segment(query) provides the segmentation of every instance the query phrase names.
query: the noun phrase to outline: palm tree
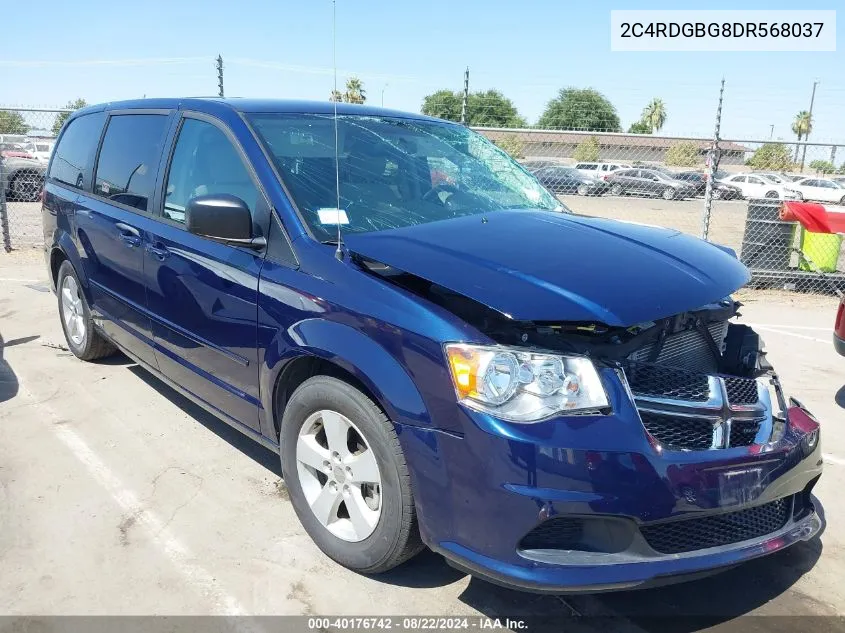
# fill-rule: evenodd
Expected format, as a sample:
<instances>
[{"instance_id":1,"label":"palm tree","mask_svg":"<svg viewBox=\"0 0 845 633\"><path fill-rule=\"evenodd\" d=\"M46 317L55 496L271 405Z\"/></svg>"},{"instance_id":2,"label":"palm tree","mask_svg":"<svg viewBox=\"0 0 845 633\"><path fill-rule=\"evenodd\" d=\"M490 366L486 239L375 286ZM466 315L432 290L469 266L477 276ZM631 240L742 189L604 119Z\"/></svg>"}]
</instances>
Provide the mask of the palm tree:
<instances>
[{"instance_id":1,"label":"palm tree","mask_svg":"<svg viewBox=\"0 0 845 633\"><path fill-rule=\"evenodd\" d=\"M797 135L797 139L800 143L802 136L805 138L812 132L812 122L810 114L808 111L800 111L796 116L792 124L792 131ZM794 162L797 162L798 158L799 145L796 143Z\"/></svg>"},{"instance_id":2,"label":"palm tree","mask_svg":"<svg viewBox=\"0 0 845 633\"><path fill-rule=\"evenodd\" d=\"M652 133L660 130L665 123L667 116L665 105L662 100L658 98L654 98L644 109L642 113L641 121L646 124L651 128Z\"/></svg>"},{"instance_id":3,"label":"palm tree","mask_svg":"<svg viewBox=\"0 0 845 633\"><path fill-rule=\"evenodd\" d=\"M329 100L331 102L342 102L343 100L343 95L340 91L336 90L332 90Z\"/></svg>"},{"instance_id":4,"label":"palm tree","mask_svg":"<svg viewBox=\"0 0 845 633\"><path fill-rule=\"evenodd\" d=\"M360 79L353 76L348 79L346 83L346 91L344 95L344 100L349 103L362 104L366 101L366 92Z\"/></svg>"}]
</instances>

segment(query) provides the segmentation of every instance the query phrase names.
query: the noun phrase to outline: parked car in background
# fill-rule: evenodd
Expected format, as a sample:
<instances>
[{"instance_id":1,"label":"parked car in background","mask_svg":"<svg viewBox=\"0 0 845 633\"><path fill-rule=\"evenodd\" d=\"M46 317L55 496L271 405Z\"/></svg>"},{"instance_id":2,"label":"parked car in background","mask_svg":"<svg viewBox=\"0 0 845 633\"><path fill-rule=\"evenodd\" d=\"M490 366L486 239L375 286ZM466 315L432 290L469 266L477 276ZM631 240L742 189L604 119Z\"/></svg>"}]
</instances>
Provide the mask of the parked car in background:
<instances>
[{"instance_id":1,"label":"parked car in background","mask_svg":"<svg viewBox=\"0 0 845 633\"><path fill-rule=\"evenodd\" d=\"M545 188L553 193L558 194L598 195L605 193L610 189L610 185L603 180L588 176L571 167L559 165L550 165L534 169L528 168Z\"/></svg>"},{"instance_id":2,"label":"parked car in background","mask_svg":"<svg viewBox=\"0 0 845 633\"><path fill-rule=\"evenodd\" d=\"M705 194L707 185L708 174L696 171L675 172L674 178L688 183L696 187L696 195L701 196ZM736 186L714 180L712 188L712 194L714 199L721 199L728 200L742 198L742 191Z\"/></svg>"},{"instance_id":3,"label":"parked car in background","mask_svg":"<svg viewBox=\"0 0 845 633\"><path fill-rule=\"evenodd\" d=\"M19 143L3 142L5 143L0 143L0 156L7 158L18 158L35 159L34 153L28 150L25 144Z\"/></svg>"},{"instance_id":4,"label":"parked car in background","mask_svg":"<svg viewBox=\"0 0 845 633\"><path fill-rule=\"evenodd\" d=\"M4 181L6 188L6 198L10 201L24 201L33 202L38 200L44 184L45 178L46 165L32 158L22 158L14 156L0 158L0 166L4 171Z\"/></svg>"},{"instance_id":5,"label":"parked car in background","mask_svg":"<svg viewBox=\"0 0 845 633\"><path fill-rule=\"evenodd\" d=\"M667 200L688 198L696 196L696 185L676 179L657 169L630 168L617 170L605 177L605 181L610 185L610 193L614 195L635 194L656 197L661 197Z\"/></svg>"},{"instance_id":6,"label":"parked car in background","mask_svg":"<svg viewBox=\"0 0 845 633\"><path fill-rule=\"evenodd\" d=\"M789 186L795 180L788 175L771 172L753 172L745 175L749 175L762 176L775 183L780 185Z\"/></svg>"},{"instance_id":7,"label":"parked car in background","mask_svg":"<svg viewBox=\"0 0 845 633\"><path fill-rule=\"evenodd\" d=\"M845 185L845 176L835 176L830 179L842 185Z\"/></svg>"},{"instance_id":8,"label":"parked car in background","mask_svg":"<svg viewBox=\"0 0 845 633\"><path fill-rule=\"evenodd\" d=\"M35 159L46 165L49 161L55 142L46 140L37 139L32 142L32 146L29 151L34 154Z\"/></svg>"},{"instance_id":9,"label":"parked car in background","mask_svg":"<svg viewBox=\"0 0 845 633\"><path fill-rule=\"evenodd\" d=\"M720 182L735 186L741 190L743 197L752 199L757 198L784 199L800 199L800 194L790 185L779 184L764 176L751 174L734 174L721 179Z\"/></svg>"},{"instance_id":10,"label":"parked car in background","mask_svg":"<svg viewBox=\"0 0 845 633\"><path fill-rule=\"evenodd\" d=\"M630 167L630 165L622 163L604 162L581 162L576 164L574 168L584 175L600 179L617 170Z\"/></svg>"},{"instance_id":11,"label":"parked car in background","mask_svg":"<svg viewBox=\"0 0 845 633\"><path fill-rule=\"evenodd\" d=\"M834 326L834 333L833 337L834 341L834 347L839 354L845 356L845 294L840 299L840 300Z\"/></svg>"},{"instance_id":12,"label":"parked car in background","mask_svg":"<svg viewBox=\"0 0 845 633\"><path fill-rule=\"evenodd\" d=\"M837 182L831 179L807 177L792 183L789 186L800 193L803 199L840 204L845 204L845 185Z\"/></svg>"},{"instance_id":13,"label":"parked car in background","mask_svg":"<svg viewBox=\"0 0 845 633\"><path fill-rule=\"evenodd\" d=\"M439 119L344 103L226 99L154 99L94 106L71 113L54 152L42 201L45 271L56 294L56 313L71 354L89 362L122 350L143 368L279 457L287 498L308 535L327 556L358 573L377 574L404 563L427 546L462 570L504 585L540 592L625 590L687 579L767 555L815 537L824 527L821 504L811 493L823 470L820 425L800 403L788 401L753 328L735 321L740 304L731 297L751 276L731 250L679 232L572 213L509 157L469 128ZM456 167L452 184L434 178L445 163ZM294 532L293 525L272 525L274 534Z\"/></svg>"}]
</instances>

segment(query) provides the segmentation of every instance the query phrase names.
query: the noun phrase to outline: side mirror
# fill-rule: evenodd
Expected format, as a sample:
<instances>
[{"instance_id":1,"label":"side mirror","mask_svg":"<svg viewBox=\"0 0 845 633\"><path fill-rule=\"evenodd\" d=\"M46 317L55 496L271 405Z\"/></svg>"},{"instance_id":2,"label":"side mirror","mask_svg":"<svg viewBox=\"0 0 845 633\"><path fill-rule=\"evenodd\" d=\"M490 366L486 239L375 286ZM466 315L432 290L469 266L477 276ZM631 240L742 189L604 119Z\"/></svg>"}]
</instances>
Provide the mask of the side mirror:
<instances>
[{"instance_id":1,"label":"side mirror","mask_svg":"<svg viewBox=\"0 0 845 633\"><path fill-rule=\"evenodd\" d=\"M187 230L191 233L224 243L249 247L257 250L266 246L266 240L262 237L252 237L252 219L250 211L245 202L236 196L228 194L214 194L194 197L189 201L185 211Z\"/></svg>"}]
</instances>

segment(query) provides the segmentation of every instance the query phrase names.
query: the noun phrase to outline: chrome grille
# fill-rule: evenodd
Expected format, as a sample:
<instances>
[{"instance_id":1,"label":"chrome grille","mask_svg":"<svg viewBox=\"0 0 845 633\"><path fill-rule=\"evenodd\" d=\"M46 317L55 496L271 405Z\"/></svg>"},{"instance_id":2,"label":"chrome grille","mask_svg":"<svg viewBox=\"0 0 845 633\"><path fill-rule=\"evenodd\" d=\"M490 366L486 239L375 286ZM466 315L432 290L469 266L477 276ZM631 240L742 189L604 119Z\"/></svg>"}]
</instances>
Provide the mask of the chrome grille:
<instances>
[{"instance_id":1,"label":"chrome grille","mask_svg":"<svg viewBox=\"0 0 845 633\"><path fill-rule=\"evenodd\" d=\"M697 330L692 329L667 336L654 363L662 365L707 373L714 373L717 369L717 363L707 342ZM727 334L728 321L708 324L707 329L720 352ZM639 349L628 357L631 362L650 362L651 354L657 342L652 342Z\"/></svg>"},{"instance_id":2,"label":"chrome grille","mask_svg":"<svg viewBox=\"0 0 845 633\"><path fill-rule=\"evenodd\" d=\"M698 417L685 417L659 414L647 411L641 411L640 414L643 424L648 432L665 447L678 450L706 450L711 448L713 443L714 425L718 420L709 419Z\"/></svg>"},{"instance_id":3,"label":"chrome grille","mask_svg":"<svg viewBox=\"0 0 845 633\"><path fill-rule=\"evenodd\" d=\"M756 379L707 374L643 363L627 363L624 368L624 374L632 393L644 427L649 434L668 450L695 451L750 446L760 437L762 442L766 442L773 428L772 405L769 393Z\"/></svg>"},{"instance_id":4,"label":"chrome grille","mask_svg":"<svg viewBox=\"0 0 845 633\"><path fill-rule=\"evenodd\" d=\"M637 395L703 402L707 401L709 397L709 382L706 374L681 370L648 363L627 363L625 367L626 376L632 392Z\"/></svg>"},{"instance_id":5,"label":"chrome grille","mask_svg":"<svg viewBox=\"0 0 845 633\"><path fill-rule=\"evenodd\" d=\"M723 377L728 400L733 405L749 405L758 403L758 392L756 380L750 378L734 377Z\"/></svg>"}]
</instances>

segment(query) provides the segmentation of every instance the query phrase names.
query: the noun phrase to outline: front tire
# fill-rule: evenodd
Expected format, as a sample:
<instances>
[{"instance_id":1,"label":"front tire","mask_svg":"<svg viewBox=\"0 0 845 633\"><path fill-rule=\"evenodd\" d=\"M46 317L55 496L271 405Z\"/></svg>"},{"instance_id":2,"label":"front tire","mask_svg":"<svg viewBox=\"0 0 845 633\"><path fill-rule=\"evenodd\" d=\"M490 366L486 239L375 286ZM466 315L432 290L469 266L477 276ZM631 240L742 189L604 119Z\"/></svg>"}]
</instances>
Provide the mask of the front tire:
<instances>
[{"instance_id":1,"label":"front tire","mask_svg":"<svg viewBox=\"0 0 845 633\"><path fill-rule=\"evenodd\" d=\"M282 418L280 435L282 470L294 509L305 530L323 552L338 563L357 572L372 574L384 572L408 560L423 548L419 533L407 465L392 424L378 406L365 395L347 383L333 377L317 376L305 381L289 399Z\"/></svg>"},{"instance_id":2,"label":"front tire","mask_svg":"<svg viewBox=\"0 0 845 633\"><path fill-rule=\"evenodd\" d=\"M713 199L717 200L722 199L723 195L722 191L718 189L713 189L712 194Z\"/></svg>"},{"instance_id":3,"label":"front tire","mask_svg":"<svg viewBox=\"0 0 845 633\"><path fill-rule=\"evenodd\" d=\"M665 200L671 200L675 198L676 192L673 188L669 187L665 188L662 193L662 198Z\"/></svg>"},{"instance_id":4,"label":"front tire","mask_svg":"<svg viewBox=\"0 0 845 633\"><path fill-rule=\"evenodd\" d=\"M621 185L617 184L613 184L610 189L610 194L616 196L620 196L624 193L623 188Z\"/></svg>"},{"instance_id":5,"label":"front tire","mask_svg":"<svg viewBox=\"0 0 845 633\"><path fill-rule=\"evenodd\" d=\"M776 199L780 197L777 191L769 191L765 194L765 198L772 199Z\"/></svg>"},{"instance_id":6,"label":"front tire","mask_svg":"<svg viewBox=\"0 0 845 633\"><path fill-rule=\"evenodd\" d=\"M582 184L577 187L577 191L578 195L583 196L587 196L589 193L589 187L586 185Z\"/></svg>"},{"instance_id":7,"label":"front tire","mask_svg":"<svg viewBox=\"0 0 845 633\"><path fill-rule=\"evenodd\" d=\"M66 260L61 264L57 277L57 297L60 319L69 350L81 360L90 361L109 356L116 352L116 348L95 329L88 305L73 266Z\"/></svg>"}]
</instances>

